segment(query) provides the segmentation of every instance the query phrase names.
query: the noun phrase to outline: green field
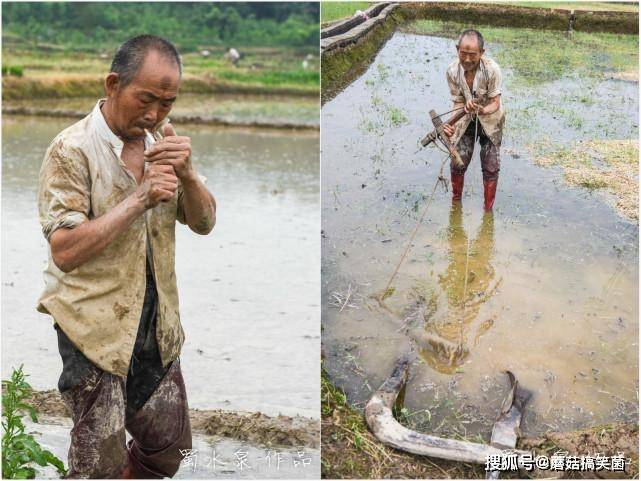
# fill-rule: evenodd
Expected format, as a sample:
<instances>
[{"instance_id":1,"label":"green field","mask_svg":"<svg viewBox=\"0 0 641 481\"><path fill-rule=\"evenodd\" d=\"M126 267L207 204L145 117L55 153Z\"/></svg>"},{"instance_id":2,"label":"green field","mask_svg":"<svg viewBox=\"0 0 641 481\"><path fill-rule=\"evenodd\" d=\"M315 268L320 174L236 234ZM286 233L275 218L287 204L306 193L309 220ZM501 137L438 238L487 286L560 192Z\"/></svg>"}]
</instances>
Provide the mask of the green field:
<instances>
[{"instance_id":1,"label":"green field","mask_svg":"<svg viewBox=\"0 0 641 481\"><path fill-rule=\"evenodd\" d=\"M321 22L324 23L352 16L356 10L365 10L375 2L345 2L323 1L321 4Z\"/></svg>"},{"instance_id":2,"label":"green field","mask_svg":"<svg viewBox=\"0 0 641 481\"><path fill-rule=\"evenodd\" d=\"M609 11L632 12L639 12L639 4L634 2L582 2L507 2L504 4L534 8L541 8L562 9L582 11ZM501 2L497 2L499 5Z\"/></svg>"},{"instance_id":3,"label":"green field","mask_svg":"<svg viewBox=\"0 0 641 481\"><path fill-rule=\"evenodd\" d=\"M319 75L320 63L317 55L309 54L309 49L279 48L237 47L243 56L237 68L224 58L223 49L212 49L209 58L195 52L183 54L185 92L204 93L223 90L231 92L238 91L251 87L254 93L287 92L302 94L317 95L319 88ZM30 50L10 48L5 45L3 49L3 67L18 67L22 73L22 77L8 76L3 77L3 99L14 99L46 97L52 96L57 97L74 97L91 96L101 89L102 80L109 70L111 59L111 54L92 52L76 52L71 54L62 50L45 51L34 49Z\"/></svg>"},{"instance_id":4,"label":"green field","mask_svg":"<svg viewBox=\"0 0 641 481\"><path fill-rule=\"evenodd\" d=\"M156 4L145 2L93 2L70 4L62 2L17 2L3 5L2 59L3 75L3 99L91 97L102 92L102 82L116 50L123 41L141 33L160 34L175 44L183 59L184 71L182 91L194 93L264 93L318 95L320 83L320 62L318 56L318 31L319 5L312 3L233 3L216 4L193 2L163 2ZM223 56L232 46L241 53L240 61L236 67Z\"/></svg>"}]
</instances>

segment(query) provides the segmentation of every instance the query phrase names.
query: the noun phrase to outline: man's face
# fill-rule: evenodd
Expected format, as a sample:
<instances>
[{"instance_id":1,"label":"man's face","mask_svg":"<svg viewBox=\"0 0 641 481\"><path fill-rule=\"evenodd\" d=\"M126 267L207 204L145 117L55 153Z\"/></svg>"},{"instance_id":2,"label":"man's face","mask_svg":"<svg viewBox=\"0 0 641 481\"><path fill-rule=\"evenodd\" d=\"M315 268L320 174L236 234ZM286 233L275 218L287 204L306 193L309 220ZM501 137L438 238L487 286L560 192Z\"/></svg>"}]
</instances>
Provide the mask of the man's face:
<instances>
[{"instance_id":1,"label":"man's face","mask_svg":"<svg viewBox=\"0 0 641 481\"><path fill-rule=\"evenodd\" d=\"M458 54L460 62L465 72L475 71L480 63L481 57L485 51L480 49L476 37L469 35L462 38L457 48Z\"/></svg>"},{"instance_id":2,"label":"man's face","mask_svg":"<svg viewBox=\"0 0 641 481\"><path fill-rule=\"evenodd\" d=\"M170 59L152 50L147 55L141 67L131 82L123 88L117 83L110 93L108 88L108 95L113 101L113 122L118 135L124 139L136 139L145 136L144 129L151 129L168 115L178 94L180 79L179 67Z\"/></svg>"}]
</instances>

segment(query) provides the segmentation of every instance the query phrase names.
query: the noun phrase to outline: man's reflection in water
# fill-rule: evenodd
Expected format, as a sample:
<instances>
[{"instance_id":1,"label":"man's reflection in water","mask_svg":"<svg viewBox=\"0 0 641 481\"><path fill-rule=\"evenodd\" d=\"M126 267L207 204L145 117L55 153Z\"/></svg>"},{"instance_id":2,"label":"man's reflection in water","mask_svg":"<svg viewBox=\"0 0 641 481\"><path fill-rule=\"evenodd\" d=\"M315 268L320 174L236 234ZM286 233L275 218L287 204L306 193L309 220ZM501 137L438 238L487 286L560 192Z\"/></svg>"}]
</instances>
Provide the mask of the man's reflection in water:
<instances>
[{"instance_id":1,"label":"man's reflection in water","mask_svg":"<svg viewBox=\"0 0 641 481\"><path fill-rule=\"evenodd\" d=\"M469 258L468 254L468 236L463 225L462 204L456 201L450 209L448 236L448 248L449 263L444 273L439 276L439 284L447 302L447 312L440 309L425 309L423 316L423 325L416 328L412 334L419 344L421 355L433 369L445 373L453 373L465 360L469 354L470 342L477 344L480 336L492 326L494 319L478 320L480 308L495 292L497 285L491 286L495 273L491 262L494 246L494 226L492 213L484 213L476 239L469 241Z\"/></svg>"}]
</instances>

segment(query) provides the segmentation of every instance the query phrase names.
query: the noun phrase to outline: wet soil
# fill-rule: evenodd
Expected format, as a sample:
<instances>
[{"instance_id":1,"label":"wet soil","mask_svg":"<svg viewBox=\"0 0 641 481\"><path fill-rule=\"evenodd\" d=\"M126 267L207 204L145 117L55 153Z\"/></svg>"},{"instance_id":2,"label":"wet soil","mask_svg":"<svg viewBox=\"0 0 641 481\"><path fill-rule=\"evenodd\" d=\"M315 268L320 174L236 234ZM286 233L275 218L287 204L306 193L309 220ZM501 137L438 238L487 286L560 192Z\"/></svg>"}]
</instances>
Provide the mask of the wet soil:
<instances>
[{"instance_id":1,"label":"wet soil","mask_svg":"<svg viewBox=\"0 0 641 481\"><path fill-rule=\"evenodd\" d=\"M190 409L190 420L193 431L202 434L221 436L266 446L281 446L318 448L319 444L320 426L317 420L296 416L268 416L259 412L251 413L220 410L208 410ZM46 416L63 417L69 418L70 414L57 390L33 391L32 398L27 401L36 408L37 412Z\"/></svg>"},{"instance_id":2,"label":"wet soil","mask_svg":"<svg viewBox=\"0 0 641 481\"><path fill-rule=\"evenodd\" d=\"M295 447L266 445L231 438L218 435L209 435L194 431L192 438L193 447L190 455L186 455L173 479L318 479L320 474L320 454L318 449L300 445ZM32 433L41 446L60 458L66 466L70 440L69 432L72 426L70 418L41 416L40 423L25 422L27 432ZM50 467L44 468L35 465L38 479L59 479L59 475Z\"/></svg>"},{"instance_id":3,"label":"wet soil","mask_svg":"<svg viewBox=\"0 0 641 481\"><path fill-rule=\"evenodd\" d=\"M217 435L268 446L285 446L298 447L305 446L315 448L319 448L320 425L319 421L301 417L278 416L272 417L259 413L243 413L218 410L213 411L201 410L190 410L190 416L192 427L195 431L211 435Z\"/></svg>"},{"instance_id":4,"label":"wet soil","mask_svg":"<svg viewBox=\"0 0 641 481\"><path fill-rule=\"evenodd\" d=\"M597 426L587 429L570 432L549 432L539 437L524 438L519 441L519 448L545 452L565 451L569 453L575 453L579 455L585 455L599 453L606 456L611 456L624 452L638 463L639 441L639 434L638 425L619 423L609 425ZM630 476L634 476L634 465L628 473ZM638 471L638 464L635 469Z\"/></svg>"}]
</instances>

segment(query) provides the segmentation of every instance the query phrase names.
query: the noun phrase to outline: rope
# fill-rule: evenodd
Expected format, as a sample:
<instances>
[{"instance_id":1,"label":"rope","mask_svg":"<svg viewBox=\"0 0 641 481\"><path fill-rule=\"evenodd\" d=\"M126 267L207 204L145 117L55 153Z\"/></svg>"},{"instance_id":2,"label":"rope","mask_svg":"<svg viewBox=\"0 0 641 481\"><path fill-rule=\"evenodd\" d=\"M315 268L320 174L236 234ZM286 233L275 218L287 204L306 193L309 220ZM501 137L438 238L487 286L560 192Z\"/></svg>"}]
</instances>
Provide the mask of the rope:
<instances>
[{"instance_id":1,"label":"rope","mask_svg":"<svg viewBox=\"0 0 641 481\"><path fill-rule=\"evenodd\" d=\"M470 241L470 237L468 232L467 239L466 262L465 268L464 287L462 302L462 310L460 324L460 336L459 340L458 351L461 352L463 347L464 342L463 337L463 327L465 316L466 303L467 293L469 265Z\"/></svg>"},{"instance_id":2,"label":"rope","mask_svg":"<svg viewBox=\"0 0 641 481\"><path fill-rule=\"evenodd\" d=\"M440 167L439 176L435 183L430 197L410 237L410 239L386 286L381 295L379 300L382 302L385 295L388 291L411 247L419 228L422 223L429 208L434 198L435 193L439 183L444 182L443 169L450 156L448 152L448 156L444 158Z\"/></svg>"},{"instance_id":3,"label":"rope","mask_svg":"<svg viewBox=\"0 0 641 481\"><path fill-rule=\"evenodd\" d=\"M449 113L451 113L465 108L464 106L462 107L460 107L441 114L438 114L437 117L441 117Z\"/></svg>"},{"instance_id":4,"label":"rope","mask_svg":"<svg viewBox=\"0 0 641 481\"><path fill-rule=\"evenodd\" d=\"M402 264L410 250L416 235L434 198L435 193L438 186L442 181L446 187L445 179L443 176L443 169L447 161L452 156L448 151L448 155L444 159L441 164L438 178L434 185L431 195L416 225L413 230L409 240L385 288L380 295L379 300L382 304L384 298L388 292ZM463 301L463 311L461 319L460 339L458 348L462 350L463 342L463 323L466 301L466 296L468 280L469 244L469 235L468 240L466 259L466 264ZM474 142L476 142L476 138L478 131L478 109L477 107L475 118L475 129Z\"/></svg>"},{"instance_id":5,"label":"rope","mask_svg":"<svg viewBox=\"0 0 641 481\"><path fill-rule=\"evenodd\" d=\"M464 341L463 337L464 327L465 314L467 295L469 264L470 242L469 231L465 229L466 232L468 232L467 239L466 261L464 281L464 288L462 302L462 309L460 323L460 331L459 344L456 351L462 352ZM478 132L478 106L475 113L475 126L474 143L475 145Z\"/></svg>"}]
</instances>

